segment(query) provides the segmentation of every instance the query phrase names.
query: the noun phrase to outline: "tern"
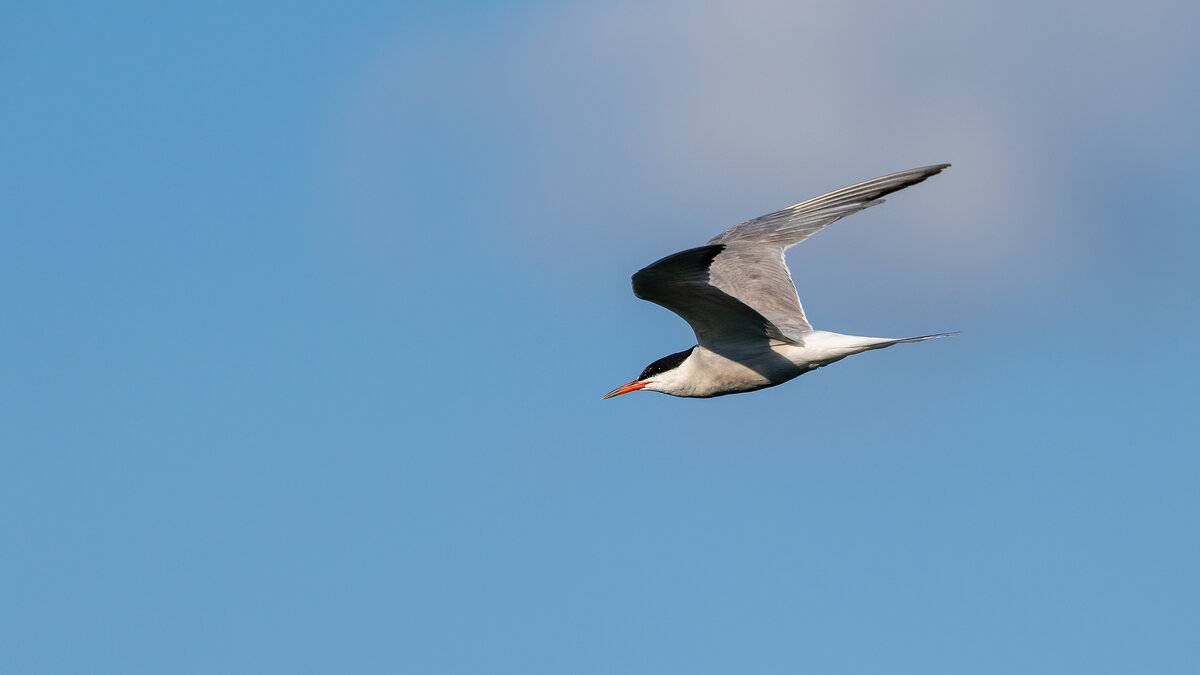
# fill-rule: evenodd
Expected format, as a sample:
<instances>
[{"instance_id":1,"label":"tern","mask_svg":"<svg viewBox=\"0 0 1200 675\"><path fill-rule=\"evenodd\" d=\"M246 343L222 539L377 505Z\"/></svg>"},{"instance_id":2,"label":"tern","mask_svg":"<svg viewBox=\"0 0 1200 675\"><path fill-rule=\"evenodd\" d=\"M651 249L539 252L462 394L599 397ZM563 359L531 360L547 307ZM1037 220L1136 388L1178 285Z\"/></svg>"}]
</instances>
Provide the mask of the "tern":
<instances>
[{"instance_id":1,"label":"tern","mask_svg":"<svg viewBox=\"0 0 1200 675\"><path fill-rule=\"evenodd\" d=\"M632 289L637 297L665 307L684 319L694 329L697 345L657 360L645 368L638 378L606 394L604 399L639 390L654 391L680 397L705 398L758 390L783 383L805 373L862 352L953 335L946 333L904 338L882 338L848 335L813 329L805 315L784 258L785 250L838 220L883 202L884 196L924 181L951 165L939 164L891 174L853 185L731 227L702 246L670 255L633 274Z\"/></svg>"}]
</instances>

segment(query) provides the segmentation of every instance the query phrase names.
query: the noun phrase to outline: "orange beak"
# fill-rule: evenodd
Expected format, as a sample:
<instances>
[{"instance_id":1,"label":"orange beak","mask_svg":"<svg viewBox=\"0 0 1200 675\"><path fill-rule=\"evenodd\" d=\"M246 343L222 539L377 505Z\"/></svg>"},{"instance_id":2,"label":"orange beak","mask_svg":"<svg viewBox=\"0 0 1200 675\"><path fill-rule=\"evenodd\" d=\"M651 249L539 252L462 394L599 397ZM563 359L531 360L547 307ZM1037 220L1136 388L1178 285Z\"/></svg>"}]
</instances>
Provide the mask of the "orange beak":
<instances>
[{"instance_id":1,"label":"orange beak","mask_svg":"<svg viewBox=\"0 0 1200 675\"><path fill-rule=\"evenodd\" d=\"M602 400L634 391L642 389L647 385L647 383L635 381L621 386L602 397Z\"/></svg>"}]
</instances>

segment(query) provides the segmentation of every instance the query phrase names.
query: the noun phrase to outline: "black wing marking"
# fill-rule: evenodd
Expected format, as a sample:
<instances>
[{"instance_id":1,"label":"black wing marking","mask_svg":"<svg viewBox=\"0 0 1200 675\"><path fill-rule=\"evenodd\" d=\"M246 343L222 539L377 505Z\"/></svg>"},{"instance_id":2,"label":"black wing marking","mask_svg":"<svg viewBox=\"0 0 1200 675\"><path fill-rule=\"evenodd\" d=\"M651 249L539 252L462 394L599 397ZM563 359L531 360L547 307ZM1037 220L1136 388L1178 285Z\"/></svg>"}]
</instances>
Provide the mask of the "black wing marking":
<instances>
[{"instance_id":1,"label":"black wing marking","mask_svg":"<svg viewBox=\"0 0 1200 675\"><path fill-rule=\"evenodd\" d=\"M711 264L725 248L721 243L690 249L665 257L634 274L632 278L633 291L636 296L667 308L687 321L692 328L700 345L710 347L736 342L767 340L790 342L773 323L748 305L709 283Z\"/></svg>"}]
</instances>

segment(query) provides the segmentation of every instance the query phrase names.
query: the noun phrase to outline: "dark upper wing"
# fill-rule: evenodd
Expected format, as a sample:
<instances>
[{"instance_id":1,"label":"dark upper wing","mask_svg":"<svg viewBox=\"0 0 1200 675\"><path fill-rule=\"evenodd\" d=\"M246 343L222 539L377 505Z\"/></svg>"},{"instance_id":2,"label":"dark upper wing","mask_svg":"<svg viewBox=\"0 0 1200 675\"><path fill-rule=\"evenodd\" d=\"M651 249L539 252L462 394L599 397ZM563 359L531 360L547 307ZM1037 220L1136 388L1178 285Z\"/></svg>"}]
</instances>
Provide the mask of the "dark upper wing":
<instances>
[{"instance_id":1,"label":"dark upper wing","mask_svg":"<svg viewBox=\"0 0 1200 675\"><path fill-rule=\"evenodd\" d=\"M632 278L633 292L638 297L658 304L677 314L690 324L700 345L719 351L721 346L733 343L760 340L791 341L783 335L775 325L760 313L743 302L709 283L709 270L714 260L723 255L724 245L717 244L686 250L664 258L635 273Z\"/></svg>"}]
</instances>

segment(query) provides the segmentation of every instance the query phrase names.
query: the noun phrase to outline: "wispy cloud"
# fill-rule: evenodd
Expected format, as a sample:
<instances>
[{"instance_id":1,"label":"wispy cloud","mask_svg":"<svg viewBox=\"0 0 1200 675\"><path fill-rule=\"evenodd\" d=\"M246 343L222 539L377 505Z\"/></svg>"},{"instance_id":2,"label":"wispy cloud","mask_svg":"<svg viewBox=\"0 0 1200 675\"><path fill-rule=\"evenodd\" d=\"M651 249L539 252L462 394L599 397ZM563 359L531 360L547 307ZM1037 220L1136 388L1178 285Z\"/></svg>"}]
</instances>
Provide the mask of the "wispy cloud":
<instances>
[{"instance_id":1,"label":"wispy cloud","mask_svg":"<svg viewBox=\"0 0 1200 675\"><path fill-rule=\"evenodd\" d=\"M1181 17L1198 13L1181 2L1131 7L1116 3L1050 9L1033 3L988 7L936 3L793 3L770 0L694 4L663 0L538 9L501 29L451 27L418 43L402 42L366 75L346 140L348 202L400 204L396 196L413 175L442 171L447 182L468 174L489 187L489 222L478 224L484 234L517 243L534 258L551 251L631 252L631 238L656 252L701 242L727 225L849 183L925 163L954 162L951 172L902 196L905 208L885 207L888 227L870 226L869 240L903 264L986 288L1037 281L1072 262L1093 207L1077 175L1088 167L1080 149L1102 147L1117 157L1170 153L1163 127L1188 130L1197 100L1187 89L1197 65L1173 58L1190 39ZM404 166L406 148L441 142L445 166ZM393 209L386 216L403 229L405 214Z\"/></svg>"}]
</instances>

